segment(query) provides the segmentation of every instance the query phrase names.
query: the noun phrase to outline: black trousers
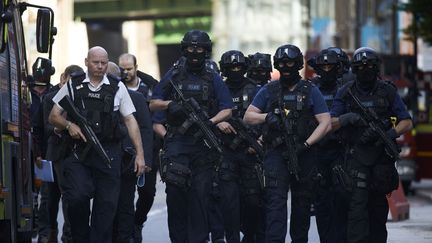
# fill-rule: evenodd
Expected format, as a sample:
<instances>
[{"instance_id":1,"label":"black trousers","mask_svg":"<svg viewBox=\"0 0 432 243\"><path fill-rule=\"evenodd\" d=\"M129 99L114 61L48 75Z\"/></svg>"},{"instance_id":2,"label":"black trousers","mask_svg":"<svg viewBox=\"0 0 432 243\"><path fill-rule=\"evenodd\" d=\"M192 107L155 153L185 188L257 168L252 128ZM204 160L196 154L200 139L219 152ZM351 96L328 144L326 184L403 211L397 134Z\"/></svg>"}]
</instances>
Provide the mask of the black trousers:
<instances>
[{"instance_id":1,"label":"black trousers","mask_svg":"<svg viewBox=\"0 0 432 243\"><path fill-rule=\"evenodd\" d=\"M242 158L241 153L228 150L226 150L224 156L224 160L219 171L220 172L214 175L217 176L217 188L213 188L212 200L211 201L210 219L212 231L212 240L223 239L225 235L226 243L236 243L240 242L240 204L239 181L239 162Z\"/></svg>"},{"instance_id":2,"label":"black trousers","mask_svg":"<svg viewBox=\"0 0 432 243\"><path fill-rule=\"evenodd\" d=\"M127 162L126 168L128 169L122 170L121 181L118 205L117 206L117 212L114 220L113 229L113 242L120 243L128 243L133 242L134 236L134 207L135 187L137 178L133 170L134 166L134 161L122 161L123 164Z\"/></svg>"},{"instance_id":3,"label":"black trousers","mask_svg":"<svg viewBox=\"0 0 432 243\"><path fill-rule=\"evenodd\" d=\"M311 151L299 157L300 172L299 173L300 180L296 181L289 172L285 161L282 156L282 148L274 150L269 150L264 161L264 167L266 171L266 186L265 190L266 210L266 242L270 243L273 242L285 242L287 230L287 211L288 189L292 190L290 225L290 235L293 243L302 243L308 241L308 232L310 225L310 209L313 199L313 183L310 177L310 173L313 166L313 159L314 153Z\"/></svg>"},{"instance_id":4,"label":"black trousers","mask_svg":"<svg viewBox=\"0 0 432 243\"><path fill-rule=\"evenodd\" d=\"M142 225L146 222L147 218L147 214L148 214L153 204L156 192L156 188L157 172L159 168L160 159L159 158L159 153L160 147L153 149L153 166L150 172L145 174L145 185L142 187L138 187L138 198L136 202L136 209L135 213L134 220L135 225Z\"/></svg>"},{"instance_id":5,"label":"black trousers","mask_svg":"<svg viewBox=\"0 0 432 243\"><path fill-rule=\"evenodd\" d=\"M64 182L62 186L65 190L64 197L68 204L68 211L71 227L72 238L74 243L101 242L110 242L112 238L112 227L117 205L120 189L120 168L121 152L119 144L102 144L111 159L111 168L108 168L97 153L93 151L89 152L84 162L78 161L72 154L64 160L64 168L63 172L64 178ZM93 197L93 206L90 211L90 201ZM91 221L89 226L89 218L91 215Z\"/></svg>"},{"instance_id":6,"label":"black trousers","mask_svg":"<svg viewBox=\"0 0 432 243\"><path fill-rule=\"evenodd\" d=\"M386 225L389 208L385 194L374 191L368 188L354 186L351 194L348 215L348 242L353 243L364 243L368 242L379 243L383 243L387 242L387 234ZM360 163L353 163L353 169L364 174L367 178L371 178L371 174L372 166L367 166ZM353 178L357 183L360 179Z\"/></svg>"}]
</instances>

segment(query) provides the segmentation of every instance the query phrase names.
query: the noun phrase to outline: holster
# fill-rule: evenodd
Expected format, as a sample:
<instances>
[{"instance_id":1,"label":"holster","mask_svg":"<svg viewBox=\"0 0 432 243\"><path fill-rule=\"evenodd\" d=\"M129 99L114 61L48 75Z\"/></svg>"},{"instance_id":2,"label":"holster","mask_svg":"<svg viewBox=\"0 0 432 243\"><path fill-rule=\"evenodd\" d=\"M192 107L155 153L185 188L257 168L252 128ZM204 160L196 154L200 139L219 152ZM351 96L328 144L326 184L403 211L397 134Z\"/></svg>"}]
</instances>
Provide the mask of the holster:
<instances>
[{"instance_id":1,"label":"holster","mask_svg":"<svg viewBox=\"0 0 432 243\"><path fill-rule=\"evenodd\" d=\"M175 185L183 189L188 189L191 185L191 170L187 167L181 164L172 162L168 162L166 166L166 170L164 167L165 173L165 182L168 183Z\"/></svg>"},{"instance_id":2,"label":"holster","mask_svg":"<svg viewBox=\"0 0 432 243\"><path fill-rule=\"evenodd\" d=\"M332 179L334 184L340 186L341 188L342 189L347 192L351 192L353 187L353 178L343 169L341 165L335 165L332 169Z\"/></svg>"}]
</instances>

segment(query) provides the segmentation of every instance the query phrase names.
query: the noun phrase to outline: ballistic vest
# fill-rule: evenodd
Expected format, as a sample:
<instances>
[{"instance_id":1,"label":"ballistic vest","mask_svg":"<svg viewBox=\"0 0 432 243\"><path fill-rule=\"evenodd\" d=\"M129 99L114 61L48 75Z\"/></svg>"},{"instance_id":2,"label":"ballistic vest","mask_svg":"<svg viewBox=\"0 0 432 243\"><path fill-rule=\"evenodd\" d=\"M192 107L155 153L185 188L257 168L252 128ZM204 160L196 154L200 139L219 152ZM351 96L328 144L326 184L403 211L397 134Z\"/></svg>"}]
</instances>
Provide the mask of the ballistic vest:
<instances>
[{"instance_id":1,"label":"ballistic vest","mask_svg":"<svg viewBox=\"0 0 432 243\"><path fill-rule=\"evenodd\" d=\"M246 110L251 103L253 99L256 94L256 89L257 91L256 85L252 80L247 78L243 78L242 80L237 83L230 82L226 82L228 88L230 92L234 106L232 110L232 116L234 117L243 118Z\"/></svg>"},{"instance_id":2,"label":"ballistic vest","mask_svg":"<svg viewBox=\"0 0 432 243\"><path fill-rule=\"evenodd\" d=\"M351 89L351 92L359 99L361 103L366 109L370 109L374 111L378 117L385 125L385 127L381 128L385 131L391 128L392 125L390 117L394 115L392 111L392 105L394 101L396 94L397 90L393 85L386 81L378 80L376 85L369 93L361 92L355 84L355 81L352 81L346 84L342 89L342 93L341 98L346 102L346 108L347 112L352 112L356 113L361 114L360 110L352 98L348 93L348 89ZM348 136L352 139L359 138L360 136L367 127L365 124L364 129L350 129Z\"/></svg>"},{"instance_id":3,"label":"ballistic vest","mask_svg":"<svg viewBox=\"0 0 432 243\"><path fill-rule=\"evenodd\" d=\"M252 101L255 95L257 90L256 85L251 79L247 78L241 78L243 79L235 82L226 81L227 86L230 92L234 106L232 110L232 117L242 119L248 107ZM222 140L224 145L234 150L240 149L244 149L250 146L246 141L237 134L226 134L222 133ZM247 126L248 132L252 137L258 138L260 133L259 131L260 126ZM230 120L227 121L230 122Z\"/></svg>"},{"instance_id":4,"label":"ballistic vest","mask_svg":"<svg viewBox=\"0 0 432 243\"><path fill-rule=\"evenodd\" d=\"M279 81L274 81L269 83L268 86L269 102L268 100L269 107L268 111L277 114L284 112L290 114L291 119L293 119L294 129L297 133L296 136L298 141L305 141L312 133L316 127L317 123L310 103L310 99L312 84L310 81L300 80L297 84L294 90L290 91L289 89L282 86ZM284 128L282 124L281 129L272 129L267 126L264 127L264 137L267 143L274 143L275 139L283 134ZM281 108L285 110L281 111Z\"/></svg>"},{"instance_id":5,"label":"ballistic vest","mask_svg":"<svg viewBox=\"0 0 432 243\"><path fill-rule=\"evenodd\" d=\"M119 111L113 111L114 105L114 98L118 88L119 79L107 74L110 84L102 84L100 90L96 91L90 90L87 83L82 83L86 76L87 75L83 72L72 74L72 87L74 95L74 104L86 119L94 131L100 141L113 141L122 137L119 130L120 116Z\"/></svg>"},{"instance_id":6,"label":"ballistic vest","mask_svg":"<svg viewBox=\"0 0 432 243\"><path fill-rule=\"evenodd\" d=\"M176 84L183 94L185 99L194 98L200 106L202 110L206 112L210 118L218 113L214 87L213 86L213 77L214 71L205 67L199 76L198 74L194 79L189 78L185 66L180 66L175 68L173 72L172 79L173 83ZM171 91L171 99L175 101L181 101L174 89L170 85Z\"/></svg>"}]
</instances>

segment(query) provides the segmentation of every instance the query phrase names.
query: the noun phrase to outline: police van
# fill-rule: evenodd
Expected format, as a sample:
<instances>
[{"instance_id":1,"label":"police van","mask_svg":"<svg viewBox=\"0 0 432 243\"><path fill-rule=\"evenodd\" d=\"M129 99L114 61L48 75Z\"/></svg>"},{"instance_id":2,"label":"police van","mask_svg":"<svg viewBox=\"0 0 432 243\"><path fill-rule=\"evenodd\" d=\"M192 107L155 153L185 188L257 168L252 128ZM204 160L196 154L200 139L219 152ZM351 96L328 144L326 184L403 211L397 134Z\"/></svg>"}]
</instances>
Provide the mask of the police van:
<instances>
[{"instance_id":1,"label":"police van","mask_svg":"<svg viewBox=\"0 0 432 243\"><path fill-rule=\"evenodd\" d=\"M43 73L47 70L51 70L51 63L50 59L52 47L53 36L56 32L53 26L54 15L52 10L44 6L34 5L14 0L1 0L0 7L0 91L0 118L1 144L0 149L1 155L0 162L0 242L31 242L32 232L34 223L33 204L33 177L31 153L31 138L30 115L29 109L31 102L29 90L29 79L23 28L21 15L28 8L38 8L36 27L37 49L39 53L49 53L49 58L38 57L36 64L38 69Z\"/></svg>"}]
</instances>

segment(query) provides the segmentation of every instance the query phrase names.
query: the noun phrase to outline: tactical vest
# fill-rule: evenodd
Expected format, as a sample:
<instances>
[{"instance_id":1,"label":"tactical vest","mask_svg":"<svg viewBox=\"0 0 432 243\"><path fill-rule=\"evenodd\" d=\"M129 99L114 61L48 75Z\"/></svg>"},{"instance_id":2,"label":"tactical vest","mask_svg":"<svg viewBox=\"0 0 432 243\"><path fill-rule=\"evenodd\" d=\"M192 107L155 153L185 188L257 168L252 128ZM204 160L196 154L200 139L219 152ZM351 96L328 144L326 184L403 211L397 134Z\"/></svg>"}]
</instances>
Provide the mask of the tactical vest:
<instances>
[{"instance_id":1,"label":"tactical vest","mask_svg":"<svg viewBox=\"0 0 432 243\"><path fill-rule=\"evenodd\" d=\"M234 117L243 118L244 115L246 110L251 103L253 99L256 94L256 89L257 91L256 85L253 81L247 78L244 78L240 87L233 87L227 83L232 99L234 106L232 110L232 116Z\"/></svg>"},{"instance_id":2,"label":"tactical vest","mask_svg":"<svg viewBox=\"0 0 432 243\"><path fill-rule=\"evenodd\" d=\"M110 84L103 84L100 90L96 91L90 90L87 83L81 83L85 78L85 73L80 73L82 74L72 76L72 87L74 95L74 105L78 108L80 112L86 119L91 126L100 141L113 141L122 138L123 134L120 130L120 111L113 111L114 105L114 98L118 88L118 79L115 78L109 75L107 76L109 80Z\"/></svg>"},{"instance_id":3,"label":"tactical vest","mask_svg":"<svg viewBox=\"0 0 432 243\"><path fill-rule=\"evenodd\" d=\"M310 99L312 84L310 81L300 80L295 89L291 91L286 88L282 88L279 81L273 81L268 84L268 88L269 100L268 105L269 107L268 111L277 114L284 111L280 111L280 106L291 114L290 115L294 121L294 128L293 130L297 132L296 137L297 141L300 142L305 141L312 133L316 127L317 123L310 103ZM281 144L284 140L280 137L284 134L282 130L272 129L267 126L264 126L264 139L267 144L272 144L272 147L276 147ZM283 126L280 127L284 130Z\"/></svg>"},{"instance_id":4,"label":"tactical vest","mask_svg":"<svg viewBox=\"0 0 432 243\"><path fill-rule=\"evenodd\" d=\"M337 92L340 87L340 83L339 79L333 87L324 87L320 85L320 78L318 77L313 80L313 82L318 86L321 93L329 110L332 108L333 102ZM342 147L340 146L341 142L340 139L336 131L328 134L324 137L318 142L318 146L322 149L339 149Z\"/></svg>"},{"instance_id":5,"label":"tactical vest","mask_svg":"<svg viewBox=\"0 0 432 243\"><path fill-rule=\"evenodd\" d=\"M351 89L352 93L358 98L363 106L367 109L372 109L382 121L385 125L384 130L389 130L392 126L390 117L394 115L392 111L392 105L394 101L397 92L396 88L387 82L386 81L378 80L377 84L372 91L368 93L360 92L353 80L343 87L342 99L346 102L346 108L347 112L352 112L356 113L361 114L360 110L352 98L348 93L348 89ZM349 129L350 131L348 136L352 138L359 138L362 133L363 133L364 129ZM363 128L367 128L366 124Z\"/></svg>"},{"instance_id":6,"label":"tactical vest","mask_svg":"<svg viewBox=\"0 0 432 243\"><path fill-rule=\"evenodd\" d=\"M174 84L178 85L178 87L182 92L185 99L191 98L193 97L198 103L203 111L205 111L211 118L218 113L217 107L215 93L213 85L213 71L205 69L203 70L201 75L195 79L188 78L188 74L184 67L179 67L173 71L172 80ZM171 88L171 92L170 99L176 101L180 101L180 99L172 87Z\"/></svg>"},{"instance_id":7,"label":"tactical vest","mask_svg":"<svg viewBox=\"0 0 432 243\"><path fill-rule=\"evenodd\" d=\"M248 78L244 78L238 86L226 82L230 92L234 106L232 110L232 117L235 118L243 119L246 110L252 101L255 95L257 90L256 85L252 80ZM247 148L249 146L246 140L238 135L240 134L228 134L222 133L222 140L224 145L234 150ZM258 138L260 133L259 131L260 126L247 126L248 132L251 136Z\"/></svg>"}]
</instances>

